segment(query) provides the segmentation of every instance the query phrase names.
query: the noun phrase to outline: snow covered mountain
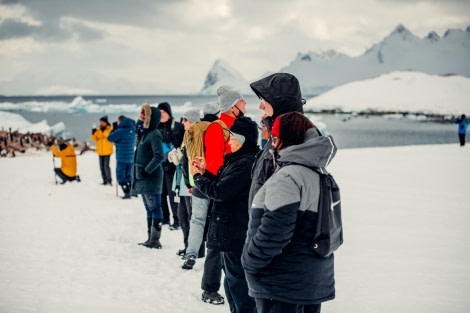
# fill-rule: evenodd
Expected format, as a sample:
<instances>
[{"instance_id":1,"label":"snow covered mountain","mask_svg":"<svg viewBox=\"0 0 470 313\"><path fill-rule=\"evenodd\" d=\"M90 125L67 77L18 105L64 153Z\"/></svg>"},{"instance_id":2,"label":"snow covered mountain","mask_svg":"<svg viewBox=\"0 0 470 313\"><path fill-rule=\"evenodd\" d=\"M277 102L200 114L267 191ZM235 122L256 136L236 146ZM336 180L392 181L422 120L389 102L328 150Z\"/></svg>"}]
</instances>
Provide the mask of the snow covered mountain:
<instances>
[{"instance_id":1,"label":"snow covered mountain","mask_svg":"<svg viewBox=\"0 0 470 313\"><path fill-rule=\"evenodd\" d=\"M337 86L353 81L374 77L387 72L412 70L432 74L442 75L450 73L470 77L470 26L465 30L454 29L448 30L442 38L433 31L426 38L418 38L403 26L399 24L393 32L382 41L374 45L363 54L357 57L351 57L334 51L299 53L294 61L289 65L281 69L281 72L288 72L298 76L304 94L318 94Z\"/></svg>"},{"instance_id":2,"label":"snow covered mountain","mask_svg":"<svg viewBox=\"0 0 470 313\"><path fill-rule=\"evenodd\" d=\"M431 113L447 115L459 115L463 113L470 115L470 78L456 75L447 75L441 76L409 71L407 72L392 72L375 78L352 82L335 88L308 100L304 109L313 111L330 110L337 110L349 112L353 111L360 112L368 111L389 112Z\"/></svg>"},{"instance_id":3,"label":"snow covered mountain","mask_svg":"<svg viewBox=\"0 0 470 313\"><path fill-rule=\"evenodd\" d=\"M283 67L278 71L291 73L299 79L303 94L309 95L320 94L337 86L354 81L362 80L378 76L382 74L397 71L406 71L410 70L439 75L453 74L470 77L470 25L465 29L450 29L441 37L433 31L423 38L417 37L402 25L398 25L394 31L380 42L374 45L363 54L357 57L353 57L331 50L302 53L298 53L295 59L287 66ZM224 61L218 60L214 65L207 76L204 86L200 93L207 94L214 94L217 87L223 84L235 86L243 92L251 93L247 82L240 73L233 69Z\"/></svg>"},{"instance_id":4,"label":"snow covered mountain","mask_svg":"<svg viewBox=\"0 0 470 313\"><path fill-rule=\"evenodd\" d=\"M229 65L229 63L223 60L219 59L213 65L206 77L203 88L200 92L202 94L212 95L216 94L217 88L223 85L227 85L237 89L243 93L249 93L250 91L249 82L236 70Z\"/></svg>"}]
</instances>

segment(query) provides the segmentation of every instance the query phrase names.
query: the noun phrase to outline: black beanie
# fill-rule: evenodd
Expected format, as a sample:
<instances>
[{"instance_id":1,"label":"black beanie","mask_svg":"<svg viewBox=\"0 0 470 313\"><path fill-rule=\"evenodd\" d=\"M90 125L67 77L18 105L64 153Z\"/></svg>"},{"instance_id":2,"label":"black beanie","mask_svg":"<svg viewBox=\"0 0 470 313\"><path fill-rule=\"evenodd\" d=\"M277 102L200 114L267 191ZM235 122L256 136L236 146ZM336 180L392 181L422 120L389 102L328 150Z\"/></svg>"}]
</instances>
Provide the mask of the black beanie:
<instances>
[{"instance_id":1,"label":"black beanie","mask_svg":"<svg viewBox=\"0 0 470 313\"><path fill-rule=\"evenodd\" d=\"M231 126L230 131L236 134L242 135L245 137L245 141L242 146L257 146L258 142L258 125L248 117L240 117L235 120Z\"/></svg>"},{"instance_id":2,"label":"black beanie","mask_svg":"<svg viewBox=\"0 0 470 313\"><path fill-rule=\"evenodd\" d=\"M109 125L108 116L107 115L102 117L101 116L100 121L104 121L107 125Z\"/></svg>"},{"instance_id":3,"label":"black beanie","mask_svg":"<svg viewBox=\"0 0 470 313\"><path fill-rule=\"evenodd\" d=\"M158 109L161 110L165 111L170 117L171 118L173 118L170 104L166 102L163 102L158 104Z\"/></svg>"}]
</instances>

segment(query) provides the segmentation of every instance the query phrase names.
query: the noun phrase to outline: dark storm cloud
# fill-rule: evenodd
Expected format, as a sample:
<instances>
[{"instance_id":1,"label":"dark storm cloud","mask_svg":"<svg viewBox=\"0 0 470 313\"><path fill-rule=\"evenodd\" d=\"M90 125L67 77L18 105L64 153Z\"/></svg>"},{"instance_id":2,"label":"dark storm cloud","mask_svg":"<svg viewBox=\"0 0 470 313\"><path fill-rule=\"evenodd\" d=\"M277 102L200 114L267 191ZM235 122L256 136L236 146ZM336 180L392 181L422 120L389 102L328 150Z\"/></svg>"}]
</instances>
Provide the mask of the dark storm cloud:
<instances>
[{"instance_id":1,"label":"dark storm cloud","mask_svg":"<svg viewBox=\"0 0 470 313\"><path fill-rule=\"evenodd\" d=\"M67 40L76 36L79 41L90 41L104 38L105 35L102 31L85 26L78 23L60 24L57 22L49 22L38 25L31 25L22 21L13 19L5 19L0 24L0 40L5 40L17 38L30 37L42 41L54 41L59 42Z\"/></svg>"}]
</instances>

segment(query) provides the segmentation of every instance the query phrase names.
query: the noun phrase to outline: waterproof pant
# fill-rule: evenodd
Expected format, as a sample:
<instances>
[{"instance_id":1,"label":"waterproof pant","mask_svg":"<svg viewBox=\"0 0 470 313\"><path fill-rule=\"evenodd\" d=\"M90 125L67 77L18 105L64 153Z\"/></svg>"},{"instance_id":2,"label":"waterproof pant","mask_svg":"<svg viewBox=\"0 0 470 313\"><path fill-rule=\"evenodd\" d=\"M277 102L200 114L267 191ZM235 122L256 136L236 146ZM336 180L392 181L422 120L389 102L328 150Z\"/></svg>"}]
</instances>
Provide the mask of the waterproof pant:
<instances>
[{"instance_id":1,"label":"waterproof pant","mask_svg":"<svg viewBox=\"0 0 470 313\"><path fill-rule=\"evenodd\" d=\"M210 199L206 198L198 197L192 195L192 213L190 221L190 227L188 241L188 246L186 252L185 258L187 259L189 256L193 256L197 258L200 247L203 240L204 234L204 230L206 222L207 215L210 204Z\"/></svg>"},{"instance_id":2,"label":"waterproof pant","mask_svg":"<svg viewBox=\"0 0 470 313\"><path fill-rule=\"evenodd\" d=\"M74 181L76 178L76 176L72 177L68 176L62 172L63 171L59 168L55 168L54 170L57 176L59 176L62 180L63 182L70 181Z\"/></svg>"},{"instance_id":3,"label":"waterproof pant","mask_svg":"<svg viewBox=\"0 0 470 313\"><path fill-rule=\"evenodd\" d=\"M99 161L100 169L104 185L105 184L110 183L112 182L110 166L109 167L110 159L110 155L106 156L99 156Z\"/></svg>"},{"instance_id":4,"label":"waterproof pant","mask_svg":"<svg viewBox=\"0 0 470 313\"><path fill-rule=\"evenodd\" d=\"M204 265L204 271L201 283L201 288L205 291L212 292L216 292L220 289L220 285L222 269L222 257L221 252L211 249L207 249L207 253Z\"/></svg>"},{"instance_id":5,"label":"waterproof pant","mask_svg":"<svg viewBox=\"0 0 470 313\"><path fill-rule=\"evenodd\" d=\"M465 140L466 142L465 136L466 134L465 133L463 134L459 133L459 137L460 145L463 146L465 145Z\"/></svg>"},{"instance_id":6,"label":"waterproof pant","mask_svg":"<svg viewBox=\"0 0 470 313\"><path fill-rule=\"evenodd\" d=\"M149 219L157 219L161 220L163 216L162 214L161 203L161 195L159 194L142 194L142 197L144 205L146 210L148 220Z\"/></svg>"},{"instance_id":7,"label":"waterproof pant","mask_svg":"<svg viewBox=\"0 0 470 313\"><path fill-rule=\"evenodd\" d=\"M241 255L239 254L227 252L222 252L222 262L224 273L225 273L224 286L226 297L230 307L230 312L245 313L251 313L256 312L256 304L254 299L248 295L248 287L244 270L241 263Z\"/></svg>"},{"instance_id":8,"label":"waterproof pant","mask_svg":"<svg viewBox=\"0 0 470 313\"><path fill-rule=\"evenodd\" d=\"M184 247L187 248L188 244L188 240L190 228L190 218L192 214L192 210L191 197L189 196L180 196L180 201L178 207L178 217L179 221L183 234Z\"/></svg>"},{"instance_id":9,"label":"waterproof pant","mask_svg":"<svg viewBox=\"0 0 470 313\"><path fill-rule=\"evenodd\" d=\"M117 161L116 172L116 179L120 185L130 182L132 182L131 172L132 168L132 162L130 163Z\"/></svg>"},{"instance_id":10,"label":"waterproof pant","mask_svg":"<svg viewBox=\"0 0 470 313\"><path fill-rule=\"evenodd\" d=\"M174 200L174 195L172 189L173 180L175 171L174 167L165 167L168 168L164 172L164 176L162 190L162 202L163 220L163 224L170 224L170 208L173 218L173 222L178 225L179 224L178 213L178 204Z\"/></svg>"},{"instance_id":11,"label":"waterproof pant","mask_svg":"<svg viewBox=\"0 0 470 313\"><path fill-rule=\"evenodd\" d=\"M256 305L258 313L300 313L321 313L321 304L313 304L309 305L297 304L293 304L270 299L266 299L256 298Z\"/></svg>"}]
</instances>

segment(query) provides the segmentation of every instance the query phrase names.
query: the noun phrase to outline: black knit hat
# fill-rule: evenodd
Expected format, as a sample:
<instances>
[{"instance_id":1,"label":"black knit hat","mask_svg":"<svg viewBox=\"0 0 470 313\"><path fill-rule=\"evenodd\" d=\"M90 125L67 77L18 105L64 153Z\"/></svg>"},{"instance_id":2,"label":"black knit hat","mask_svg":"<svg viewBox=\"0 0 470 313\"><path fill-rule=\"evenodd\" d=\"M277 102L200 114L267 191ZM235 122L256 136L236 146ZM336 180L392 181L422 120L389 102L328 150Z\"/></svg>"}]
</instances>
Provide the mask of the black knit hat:
<instances>
[{"instance_id":1,"label":"black knit hat","mask_svg":"<svg viewBox=\"0 0 470 313\"><path fill-rule=\"evenodd\" d=\"M241 135L245 137L245 141L242 146L256 146L258 142L258 128L257 124L248 117L242 117L235 120L232 125L230 129L231 132L237 134Z\"/></svg>"},{"instance_id":2,"label":"black knit hat","mask_svg":"<svg viewBox=\"0 0 470 313\"><path fill-rule=\"evenodd\" d=\"M100 121L104 121L107 125L110 125L108 120L108 116L106 115L102 117L101 116Z\"/></svg>"},{"instance_id":3,"label":"black knit hat","mask_svg":"<svg viewBox=\"0 0 470 313\"><path fill-rule=\"evenodd\" d=\"M170 117L171 118L173 118L172 113L171 107L169 103L165 102L163 102L158 104L158 109L161 110L165 111Z\"/></svg>"}]
</instances>

